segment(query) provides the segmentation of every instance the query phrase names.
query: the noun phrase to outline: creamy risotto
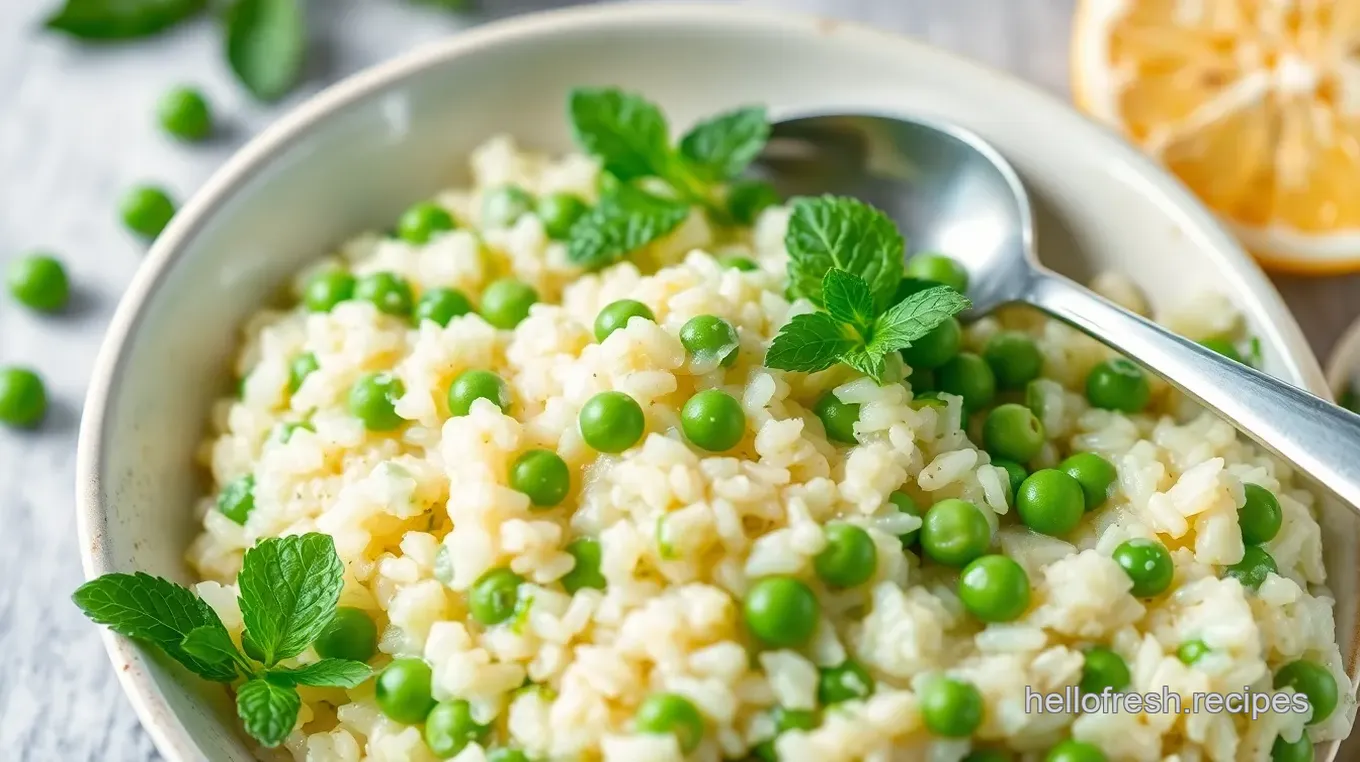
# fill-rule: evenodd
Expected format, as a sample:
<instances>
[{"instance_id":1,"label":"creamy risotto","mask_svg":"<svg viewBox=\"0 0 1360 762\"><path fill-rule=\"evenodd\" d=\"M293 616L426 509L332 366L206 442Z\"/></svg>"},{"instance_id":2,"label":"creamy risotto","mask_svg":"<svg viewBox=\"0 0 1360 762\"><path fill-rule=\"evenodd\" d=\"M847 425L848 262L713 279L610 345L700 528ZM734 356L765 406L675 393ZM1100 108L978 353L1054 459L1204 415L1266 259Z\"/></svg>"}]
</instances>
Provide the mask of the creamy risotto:
<instances>
[{"instance_id":1,"label":"creamy risotto","mask_svg":"<svg viewBox=\"0 0 1360 762\"><path fill-rule=\"evenodd\" d=\"M196 588L239 641L242 623L235 585L245 551L261 539L316 531L331 536L345 569L340 615L294 666L334 654L369 662L376 676L352 688L303 688L299 720L280 753L311 762L605 760L609 762L913 760L1267 760L1312 759L1308 743L1346 736L1354 714L1325 581L1316 499L1280 463L1093 340L1027 310L1006 311L954 331L952 317L886 362L880 382L842 362L814 373L776 369L764 361L775 334L814 305L789 294L788 207L755 205L750 226L716 226L697 209L672 231L602 268L587 272L570 259L562 230L599 197L601 162L588 154L549 159L496 137L471 156L472 186L448 191L404 216L395 235L360 235L299 279L291 308L260 312L244 327L239 396L219 402L202 456L216 486L197 508L204 528L187 555L204 580ZM1261 712L1040 710L1027 694L1179 694L1300 691L1310 702ZM1209 295L1161 320L1192 339L1241 340L1232 305ZM1143 314L1149 306L1127 280L1104 276L1095 288ZM942 258L921 258L907 273L948 283L960 273Z\"/></svg>"}]
</instances>

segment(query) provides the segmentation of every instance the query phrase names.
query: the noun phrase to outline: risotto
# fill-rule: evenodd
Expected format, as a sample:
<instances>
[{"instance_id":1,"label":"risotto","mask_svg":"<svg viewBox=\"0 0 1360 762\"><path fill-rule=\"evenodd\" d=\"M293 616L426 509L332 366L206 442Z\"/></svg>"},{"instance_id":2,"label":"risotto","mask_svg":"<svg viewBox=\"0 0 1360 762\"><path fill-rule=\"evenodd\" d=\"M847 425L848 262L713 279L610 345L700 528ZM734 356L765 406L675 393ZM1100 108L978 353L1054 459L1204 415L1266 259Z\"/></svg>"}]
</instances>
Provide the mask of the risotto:
<instances>
[{"instance_id":1,"label":"risotto","mask_svg":"<svg viewBox=\"0 0 1360 762\"><path fill-rule=\"evenodd\" d=\"M301 687L302 710L280 753L311 762L602 760L606 762L916 760L1311 760L1309 743L1345 737L1355 714L1325 581L1316 500L1283 465L1090 338L1021 308L958 326L951 317L868 373L853 359L816 371L778 369L765 360L776 334L816 307L790 290L789 207L760 200L721 225L697 207L668 231L591 270L572 260L563 232L608 189L598 151L549 159L496 137L471 155L472 186L443 193L404 215L394 235L363 234L298 279L290 308L260 312L244 328L239 395L219 402L202 456L216 486L198 507L203 527L187 556L204 581L196 587L238 642L243 624L235 587L245 551L263 539L318 531L331 537L345 569L339 616L294 666L338 652L371 664L377 676L352 688ZM1080 694L1200 694L1251 692L1308 698L1262 711L1132 711L1073 705ZM1157 317L1185 335L1235 350L1243 336L1231 304L1207 295L1189 310ZM915 256L906 274L963 288L962 272L944 258ZM1094 287L1137 312L1149 312L1139 292L1120 276L1104 276ZM1033 698L1067 697L1045 711Z\"/></svg>"}]
</instances>

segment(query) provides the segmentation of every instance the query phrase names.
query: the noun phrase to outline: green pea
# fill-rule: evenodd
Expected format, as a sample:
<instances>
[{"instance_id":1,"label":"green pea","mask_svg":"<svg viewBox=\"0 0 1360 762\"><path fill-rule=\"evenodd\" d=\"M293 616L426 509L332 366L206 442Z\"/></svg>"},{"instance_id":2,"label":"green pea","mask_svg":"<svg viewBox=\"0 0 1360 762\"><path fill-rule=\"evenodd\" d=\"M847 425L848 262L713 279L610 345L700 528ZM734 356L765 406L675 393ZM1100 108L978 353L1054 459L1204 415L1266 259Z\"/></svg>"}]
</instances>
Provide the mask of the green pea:
<instances>
[{"instance_id":1,"label":"green pea","mask_svg":"<svg viewBox=\"0 0 1360 762\"><path fill-rule=\"evenodd\" d=\"M775 726L775 737L759 743L753 750L754 756L762 762L778 762L778 755L775 748L775 741L779 735L792 730L811 730L816 728L818 724L818 718L816 712L804 710L792 710L777 706L772 713Z\"/></svg>"},{"instance_id":2,"label":"green pea","mask_svg":"<svg viewBox=\"0 0 1360 762\"><path fill-rule=\"evenodd\" d=\"M1275 673L1273 684L1276 689L1288 687L1306 696L1312 711L1308 724L1316 724L1330 716L1338 704L1338 685L1332 674L1326 667L1313 661L1302 659L1287 664Z\"/></svg>"},{"instance_id":3,"label":"green pea","mask_svg":"<svg viewBox=\"0 0 1360 762\"><path fill-rule=\"evenodd\" d=\"M406 421L395 412L396 401L405 394L405 387L400 379L388 373L380 372L367 375L359 379L351 388L348 399L348 406L351 414L362 421L369 431L390 431L401 427Z\"/></svg>"},{"instance_id":4,"label":"green pea","mask_svg":"<svg viewBox=\"0 0 1360 762\"><path fill-rule=\"evenodd\" d=\"M961 293L965 293L968 285L968 272L960 263L944 255L933 253L920 253L910 258L906 263L904 272L906 276L938 283L948 286Z\"/></svg>"},{"instance_id":5,"label":"green pea","mask_svg":"<svg viewBox=\"0 0 1360 762\"><path fill-rule=\"evenodd\" d=\"M549 508L560 504L570 491L570 471L564 460L553 451L541 449L534 449L521 454L511 466L509 481L512 488L527 495L535 508Z\"/></svg>"},{"instance_id":6,"label":"green pea","mask_svg":"<svg viewBox=\"0 0 1360 762\"><path fill-rule=\"evenodd\" d=\"M448 288L434 288L424 292L417 303L414 314L417 323L431 321L442 327L446 327L453 318L470 313L473 309L471 302L461 291Z\"/></svg>"},{"instance_id":7,"label":"green pea","mask_svg":"<svg viewBox=\"0 0 1360 762\"><path fill-rule=\"evenodd\" d=\"M559 241L568 239L572 227L588 209L587 204L579 196L564 192L557 192L541 197L538 202L535 213L540 219L546 233L550 239Z\"/></svg>"},{"instance_id":8,"label":"green pea","mask_svg":"<svg viewBox=\"0 0 1360 762\"><path fill-rule=\"evenodd\" d=\"M927 729L938 736L956 738L968 737L980 726L983 718L984 705L980 691L970 682L950 677L939 677L926 683L918 693L920 714Z\"/></svg>"},{"instance_id":9,"label":"green pea","mask_svg":"<svg viewBox=\"0 0 1360 762\"><path fill-rule=\"evenodd\" d=\"M501 567L488 570L475 581L469 593L468 604L470 614L479 623L489 626L501 623L508 619L514 612L518 599L519 586L523 583L523 579L508 568Z\"/></svg>"},{"instance_id":10,"label":"green pea","mask_svg":"<svg viewBox=\"0 0 1360 762\"><path fill-rule=\"evenodd\" d=\"M903 361L914 370L935 370L944 365L958 355L963 345L963 334L962 327L958 320L952 317L947 319L899 352Z\"/></svg>"},{"instance_id":11,"label":"green pea","mask_svg":"<svg viewBox=\"0 0 1360 762\"><path fill-rule=\"evenodd\" d=\"M979 508L970 502L950 498L935 503L925 514L920 536L921 547L927 557L945 566L962 567L985 553L991 542L991 527Z\"/></svg>"},{"instance_id":12,"label":"green pea","mask_svg":"<svg viewBox=\"0 0 1360 762\"><path fill-rule=\"evenodd\" d=\"M217 508L219 512L238 525L244 525L255 506L254 492L255 482L254 476L247 474L227 484L219 496L217 502Z\"/></svg>"},{"instance_id":13,"label":"green pea","mask_svg":"<svg viewBox=\"0 0 1360 762\"><path fill-rule=\"evenodd\" d=\"M352 275L345 271L337 269L328 269L313 275L304 286L303 303L310 312L329 312L338 304L353 298L357 281Z\"/></svg>"},{"instance_id":14,"label":"green pea","mask_svg":"<svg viewBox=\"0 0 1360 762\"><path fill-rule=\"evenodd\" d=\"M766 182L755 180L738 180L729 185L727 196L727 209L733 221L740 226L752 226L762 211L781 202L780 196L773 186Z\"/></svg>"},{"instance_id":15,"label":"green pea","mask_svg":"<svg viewBox=\"0 0 1360 762\"><path fill-rule=\"evenodd\" d=\"M1169 589L1174 579L1175 569L1170 553L1159 541L1142 538L1135 538L1120 544L1113 553L1113 560L1123 569L1133 582L1132 594L1138 597L1147 598L1155 596Z\"/></svg>"},{"instance_id":16,"label":"green pea","mask_svg":"<svg viewBox=\"0 0 1360 762\"><path fill-rule=\"evenodd\" d=\"M937 385L934 371L931 369L915 367L913 366L910 372L904 381L915 396L931 392L935 390Z\"/></svg>"},{"instance_id":17,"label":"green pea","mask_svg":"<svg viewBox=\"0 0 1360 762\"><path fill-rule=\"evenodd\" d=\"M875 681L865 668L854 660L848 660L837 666L819 669L818 700L824 707L847 701L867 699L875 691Z\"/></svg>"},{"instance_id":18,"label":"green pea","mask_svg":"<svg viewBox=\"0 0 1360 762\"><path fill-rule=\"evenodd\" d=\"M1045 441L1045 432L1043 424L1027 407L1013 403L1005 403L994 408L986 417L983 428L983 438L987 451L996 457L1026 463L1037 456Z\"/></svg>"},{"instance_id":19,"label":"green pea","mask_svg":"<svg viewBox=\"0 0 1360 762\"><path fill-rule=\"evenodd\" d=\"M430 666L420 658L398 658L391 662L375 679L375 700L379 708L388 719L405 724L412 725L424 722L436 705L432 692L432 672Z\"/></svg>"},{"instance_id":20,"label":"green pea","mask_svg":"<svg viewBox=\"0 0 1360 762\"><path fill-rule=\"evenodd\" d=\"M744 617L748 628L755 637L765 645L774 648L796 648L806 644L812 637L820 618L820 607L815 595L805 583L791 577L773 576L757 580L746 593L743 603Z\"/></svg>"},{"instance_id":21,"label":"green pea","mask_svg":"<svg viewBox=\"0 0 1360 762\"><path fill-rule=\"evenodd\" d=\"M15 428L32 428L37 426L47 414L48 401L45 386L41 378L31 369L17 367L0 368L0 423Z\"/></svg>"},{"instance_id":22,"label":"green pea","mask_svg":"<svg viewBox=\"0 0 1360 762\"><path fill-rule=\"evenodd\" d=\"M372 303L383 313L400 317L407 317L412 314L414 298L410 284L402 277L390 272L376 272L362 277L358 280L355 287L354 298Z\"/></svg>"},{"instance_id":23,"label":"green pea","mask_svg":"<svg viewBox=\"0 0 1360 762\"><path fill-rule=\"evenodd\" d=\"M829 585L842 588L855 587L871 579L877 568L877 550L873 540L866 530L852 524L837 522L824 527L826 546L814 559L814 568L819 577Z\"/></svg>"},{"instance_id":24,"label":"green pea","mask_svg":"<svg viewBox=\"0 0 1360 762\"><path fill-rule=\"evenodd\" d=\"M597 394L588 400L582 408L578 417L578 423L581 436L587 445L600 452L610 454L621 453L636 444L642 437L645 430L646 420L641 407L634 399L622 392L609 391Z\"/></svg>"},{"instance_id":25,"label":"green pea","mask_svg":"<svg viewBox=\"0 0 1360 762\"><path fill-rule=\"evenodd\" d=\"M1199 342L1202 346L1236 362L1245 364L1243 357L1231 341L1221 338L1210 338Z\"/></svg>"},{"instance_id":26,"label":"green pea","mask_svg":"<svg viewBox=\"0 0 1360 762\"><path fill-rule=\"evenodd\" d=\"M55 258L47 254L38 253L25 256L12 263L7 270L7 286L13 297L20 303L31 309L42 312L56 312L65 307L69 300L70 288L68 277L63 265Z\"/></svg>"},{"instance_id":27,"label":"green pea","mask_svg":"<svg viewBox=\"0 0 1360 762\"><path fill-rule=\"evenodd\" d=\"M962 762L1012 762L1012 757L1004 751L992 748L986 748L982 749L976 749L963 758Z\"/></svg>"},{"instance_id":28,"label":"green pea","mask_svg":"<svg viewBox=\"0 0 1360 762\"><path fill-rule=\"evenodd\" d=\"M456 699L438 703L427 715L423 732L425 743L437 758L446 759L456 756L471 743L480 741L488 735L490 729L475 722L469 702Z\"/></svg>"},{"instance_id":29,"label":"green pea","mask_svg":"<svg viewBox=\"0 0 1360 762\"><path fill-rule=\"evenodd\" d=\"M1113 486L1117 480L1117 471L1111 463L1096 453L1086 452L1072 455L1058 465L1058 469L1075 479L1081 487L1083 493L1085 508L1089 511L1099 507L1109 498Z\"/></svg>"},{"instance_id":30,"label":"green pea","mask_svg":"<svg viewBox=\"0 0 1360 762\"><path fill-rule=\"evenodd\" d=\"M1038 378L1042 370L1043 358L1035 341L1023 333L1012 331L1001 331L991 337L984 348L983 355L993 371L999 388L1008 390L1021 389L1032 380Z\"/></svg>"},{"instance_id":31,"label":"green pea","mask_svg":"<svg viewBox=\"0 0 1360 762\"><path fill-rule=\"evenodd\" d=\"M535 204L533 197L526 190L510 185L488 191L483 197L481 217L482 228L508 228L533 209Z\"/></svg>"},{"instance_id":32,"label":"green pea","mask_svg":"<svg viewBox=\"0 0 1360 762\"><path fill-rule=\"evenodd\" d=\"M538 302L538 295L532 287L518 280L508 278L498 280L487 286L482 295L481 312L482 317L493 326L505 330L513 329L528 316L531 306Z\"/></svg>"},{"instance_id":33,"label":"green pea","mask_svg":"<svg viewBox=\"0 0 1360 762\"><path fill-rule=\"evenodd\" d=\"M165 228L176 213L175 204L166 191L159 187L144 185L135 187L125 194L120 205L121 218L126 227L133 232L148 239L157 237Z\"/></svg>"},{"instance_id":34,"label":"green pea","mask_svg":"<svg viewBox=\"0 0 1360 762\"><path fill-rule=\"evenodd\" d=\"M746 432L746 415L739 401L726 392L716 389L708 389L695 394L684 405L681 412L682 430L687 440L698 448L711 452L725 452L740 443Z\"/></svg>"},{"instance_id":35,"label":"green pea","mask_svg":"<svg viewBox=\"0 0 1360 762\"><path fill-rule=\"evenodd\" d=\"M728 255L720 258L718 263L725 268L737 270L743 272L751 272L758 271L760 268L758 264L750 258L739 255Z\"/></svg>"},{"instance_id":36,"label":"green pea","mask_svg":"<svg viewBox=\"0 0 1360 762\"><path fill-rule=\"evenodd\" d=\"M378 633L376 625L368 613L358 608L342 606L337 608L335 615L317 637L313 644L317 654L323 658L332 658L366 662L376 653Z\"/></svg>"},{"instance_id":37,"label":"green pea","mask_svg":"<svg viewBox=\"0 0 1360 762\"><path fill-rule=\"evenodd\" d=\"M319 364L314 354L309 351L296 356L290 363L289 370L289 381L288 386L290 393L296 393L300 388L306 377L319 368Z\"/></svg>"},{"instance_id":38,"label":"green pea","mask_svg":"<svg viewBox=\"0 0 1360 762\"><path fill-rule=\"evenodd\" d=\"M698 362L703 363L720 356L722 367L732 367L738 358L740 343L736 330L728 321L714 315L700 315L689 320L681 327L680 340L687 352Z\"/></svg>"},{"instance_id":39,"label":"green pea","mask_svg":"<svg viewBox=\"0 0 1360 762\"><path fill-rule=\"evenodd\" d=\"M982 358L975 354L964 352L958 354L936 370L936 378L940 391L961 397L966 411L970 413L982 410L993 403L996 392L995 378L989 365Z\"/></svg>"},{"instance_id":40,"label":"green pea","mask_svg":"<svg viewBox=\"0 0 1360 762\"><path fill-rule=\"evenodd\" d=\"M1020 518L1028 526L1036 531L1053 536L1063 536L1075 529L1079 523L1085 510L1085 498L1080 483L1066 473L1055 469L1041 469L1026 478L1016 496L1016 507Z\"/></svg>"},{"instance_id":41,"label":"green pea","mask_svg":"<svg viewBox=\"0 0 1360 762\"><path fill-rule=\"evenodd\" d=\"M517 749L506 748L494 749L486 755L486 762L533 762L524 752Z\"/></svg>"},{"instance_id":42,"label":"green pea","mask_svg":"<svg viewBox=\"0 0 1360 762\"><path fill-rule=\"evenodd\" d=\"M312 423L305 421L287 422L282 424L278 427L276 437L280 443L288 443L297 430L306 430L311 432L315 432L315 428Z\"/></svg>"},{"instance_id":43,"label":"green pea","mask_svg":"<svg viewBox=\"0 0 1360 762\"><path fill-rule=\"evenodd\" d=\"M655 322L655 317L651 310L644 304L635 300L625 299L610 303L599 312L594 323L594 331L597 341L602 342L615 331L626 327L631 318L640 317L647 321Z\"/></svg>"},{"instance_id":44,"label":"green pea","mask_svg":"<svg viewBox=\"0 0 1360 762\"><path fill-rule=\"evenodd\" d=\"M1025 467L1013 461L998 458L992 461L992 465L1003 469L1006 473L1007 478L1008 502L1013 504L1021 486L1029 474Z\"/></svg>"},{"instance_id":45,"label":"green pea","mask_svg":"<svg viewBox=\"0 0 1360 762\"><path fill-rule=\"evenodd\" d=\"M571 595L584 588L605 590L607 583L600 570L602 558L602 551L598 541L590 538L578 538L567 545L565 551L574 558L575 563L571 571L561 578L564 589Z\"/></svg>"},{"instance_id":46,"label":"green pea","mask_svg":"<svg viewBox=\"0 0 1360 762\"><path fill-rule=\"evenodd\" d=\"M825 392L814 406L813 411L822 422L828 439L832 441L852 445L857 443L853 427L859 421L859 405L840 401L832 391Z\"/></svg>"},{"instance_id":47,"label":"green pea","mask_svg":"<svg viewBox=\"0 0 1360 762\"><path fill-rule=\"evenodd\" d=\"M651 695L639 706L634 719L636 732L647 734L670 734L675 736L683 753L688 754L694 751L702 741L705 730L705 720L693 703L679 694L661 693Z\"/></svg>"},{"instance_id":48,"label":"green pea","mask_svg":"<svg viewBox=\"0 0 1360 762\"><path fill-rule=\"evenodd\" d=\"M502 411L508 410L510 403L509 388L497 374L484 370L474 369L461 372L451 383L447 396L447 401L451 416L457 417L469 414L473 402L478 399L487 399Z\"/></svg>"},{"instance_id":49,"label":"green pea","mask_svg":"<svg viewBox=\"0 0 1360 762\"><path fill-rule=\"evenodd\" d=\"M1127 413L1137 413L1144 409L1150 400L1150 385L1144 372L1135 364L1125 358L1113 358L1097 365L1091 370L1086 379L1086 397L1093 407Z\"/></svg>"},{"instance_id":50,"label":"green pea","mask_svg":"<svg viewBox=\"0 0 1360 762\"><path fill-rule=\"evenodd\" d=\"M1278 574L1278 568L1274 559L1269 552L1259 546L1247 546L1244 551L1244 555L1241 561L1227 567L1224 572L1225 576L1237 579L1243 586L1252 590L1258 590L1266 580L1269 574Z\"/></svg>"},{"instance_id":51,"label":"green pea","mask_svg":"<svg viewBox=\"0 0 1360 762\"><path fill-rule=\"evenodd\" d=\"M1131 674L1125 660L1109 648L1101 646L1094 646L1085 651L1080 687L1084 693L1101 693L1107 688L1113 692L1121 692L1131 684Z\"/></svg>"},{"instance_id":52,"label":"green pea","mask_svg":"<svg viewBox=\"0 0 1360 762\"><path fill-rule=\"evenodd\" d=\"M897 508L900 512L918 517L922 516L920 508L914 499L906 493L901 491L893 491L888 498L889 502ZM900 536L899 538L904 548L911 547L919 541L920 529L918 528Z\"/></svg>"},{"instance_id":53,"label":"green pea","mask_svg":"<svg viewBox=\"0 0 1360 762\"><path fill-rule=\"evenodd\" d=\"M1244 543L1251 545L1260 544L1270 541L1278 534L1282 524L1282 511L1277 498L1272 492L1259 485L1251 483L1244 483L1245 502L1238 512L1238 521Z\"/></svg>"},{"instance_id":54,"label":"green pea","mask_svg":"<svg viewBox=\"0 0 1360 762\"><path fill-rule=\"evenodd\" d=\"M1176 654L1179 661L1188 666L1196 663L1211 651L1208 645L1201 640L1196 639L1184 642L1177 649Z\"/></svg>"},{"instance_id":55,"label":"green pea","mask_svg":"<svg viewBox=\"0 0 1360 762\"><path fill-rule=\"evenodd\" d=\"M1023 568L1011 558L1003 555L984 555L970 562L963 570L959 578L958 595L965 608L984 622L1006 622L1019 618L1028 607L1030 599L1030 586L1028 576Z\"/></svg>"},{"instance_id":56,"label":"green pea","mask_svg":"<svg viewBox=\"0 0 1360 762\"><path fill-rule=\"evenodd\" d=\"M166 133L181 140L193 142L204 140L210 136L213 130L213 119L211 109L204 95L197 89L185 86L180 86L172 89L162 96L157 106L157 114L159 122Z\"/></svg>"},{"instance_id":57,"label":"green pea","mask_svg":"<svg viewBox=\"0 0 1360 762\"><path fill-rule=\"evenodd\" d=\"M1277 736L1271 747L1271 762L1313 762L1315 758L1313 745L1307 734L1303 733L1294 743L1287 742L1282 736Z\"/></svg>"},{"instance_id":58,"label":"green pea","mask_svg":"<svg viewBox=\"0 0 1360 762\"><path fill-rule=\"evenodd\" d=\"M1044 762L1106 762L1106 757L1099 747L1089 743L1069 739L1061 742L1049 750L1044 758Z\"/></svg>"},{"instance_id":59,"label":"green pea","mask_svg":"<svg viewBox=\"0 0 1360 762\"><path fill-rule=\"evenodd\" d=\"M397 224L397 235L404 240L416 244L426 244L435 234L456 229L456 222L449 212L433 202L420 202L407 209L400 217Z\"/></svg>"}]
</instances>

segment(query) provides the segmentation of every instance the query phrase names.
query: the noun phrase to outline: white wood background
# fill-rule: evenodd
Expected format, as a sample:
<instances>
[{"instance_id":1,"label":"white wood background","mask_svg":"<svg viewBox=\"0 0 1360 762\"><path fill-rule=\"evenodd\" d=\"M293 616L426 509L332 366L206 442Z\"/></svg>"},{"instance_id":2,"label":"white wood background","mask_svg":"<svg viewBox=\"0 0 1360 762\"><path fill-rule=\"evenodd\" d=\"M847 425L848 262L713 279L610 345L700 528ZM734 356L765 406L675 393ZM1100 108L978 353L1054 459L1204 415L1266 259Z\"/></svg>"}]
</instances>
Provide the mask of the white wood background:
<instances>
[{"instance_id":1,"label":"white wood background","mask_svg":"<svg viewBox=\"0 0 1360 762\"><path fill-rule=\"evenodd\" d=\"M81 580L73 518L74 450L78 415L94 356L117 299L140 261L141 247L119 229L114 212L118 192L143 178L163 182L184 197L245 140L288 106L264 110L246 101L223 70L215 26L206 20L151 42L115 48L86 49L39 32L40 20L59 0L0 0L0 265L33 247L50 247L70 265L77 291L75 310L55 319L36 319L0 299L0 364L23 363L40 368L54 397L53 412L43 430L28 435L0 431L0 759L39 762L130 762L160 759L118 687L93 628L67 599ZM1067 39L1074 0L745 0L757 4L843 17L916 36L1019 74L1065 98L1067 94ZM311 0L316 35L312 79L301 94L470 23L564 4L545 0L480 0L486 11L461 18L393 0ZM185 148L167 143L153 125L153 103L168 86L185 81L203 85L229 124L227 134L207 147ZM1279 282L1318 351L1324 354L1351 316L1360 285L1353 279Z\"/></svg>"}]
</instances>

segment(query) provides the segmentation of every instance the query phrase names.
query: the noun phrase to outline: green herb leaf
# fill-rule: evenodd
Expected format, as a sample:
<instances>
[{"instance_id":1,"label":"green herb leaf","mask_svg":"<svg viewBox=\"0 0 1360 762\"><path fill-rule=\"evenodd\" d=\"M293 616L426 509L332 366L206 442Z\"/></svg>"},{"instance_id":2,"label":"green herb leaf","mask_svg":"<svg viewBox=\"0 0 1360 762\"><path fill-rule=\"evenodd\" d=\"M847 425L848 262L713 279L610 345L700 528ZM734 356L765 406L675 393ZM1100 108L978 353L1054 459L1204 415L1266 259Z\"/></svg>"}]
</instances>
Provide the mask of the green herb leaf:
<instances>
[{"instance_id":1,"label":"green herb leaf","mask_svg":"<svg viewBox=\"0 0 1360 762\"><path fill-rule=\"evenodd\" d=\"M765 357L765 365L772 368L803 372L814 372L824 370L834 365L848 352L856 347L859 342L847 335L844 326L826 313L816 312L795 316L774 339Z\"/></svg>"},{"instance_id":2,"label":"green herb leaf","mask_svg":"<svg viewBox=\"0 0 1360 762\"><path fill-rule=\"evenodd\" d=\"M701 122L683 137L679 146L680 154L697 177L708 182L722 182L739 176L762 151L769 137L770 127L764 107L756 106L737 109Z\"/></svg>"},{"instance_id":3,"label":"green herb leaf","mask_svg":"<svg viewBox=\"0 0 1360 762\"><path fill-rule=\"evenodd\" d=\"M914 293L888 310L875 321L868 349L872 353L884 354L902 349L924 336L946 320L972 306L970 300L948 286L935 286L925 290Z\"/></svg>"},{"instance_id":4,"label":"green herb leaf","mask_svg":"<svg viewBox=\"0 0 1360 762\"><path fill-rule=\"evenodd\" d=\"M268 679L276 684L290 686L301 685L323 687L353 688L362 683L372 675L372 669L365 663L346 659L328 658L293 669L276 668L269 671Z\"/></svg>"},{"instance_id":5,"label":"green herb leaf","mask_svg":"<svg viewBox=\"0 0 1360 762\"><path fill-rule=\"evenodd\" d=\"M886 364L885 359L885 354L872 351L864 347L856 347L846 352L839 360L845 364L867 375L876 381L881 383Z\"/></svg>"},{"instance_id":6,"label":"green herb leaf","mask_svg":"<svg viewBox=\"0 0 1360 762\"><path fill-rule=\"evenodd\" d=\"M597 269L611 264L673 231L688 217L691 208L686 204L654 196L625 185L620 185L577 221L570 230L567 245L568 258L574 263L590 269Z\"/></svg>"},{"instance_id":7,"label":"green herb leaf","mask_svg":"<svg viewBox=\"0 0 1360 762\"><path fill-rule=\"evenodd\" d=\"M181 642L181 647L185 652L206 663L217 665L231 665L234 671L235 665L248 666L238 649L225 629L212 626L202 626L191 630Z\"/></svg>"},{"instance_id":8,"label":"green herb leaf","mask_svg":"<svg viewBox=\"0 0 1360 762\"><path fill-rule=\"evenodd\" d=\"M333 539L326 534L310 533L305 535L265 539L246 552L238 579L240 605L248 639L258 650L267 667L300 653L316 638L333 617L343 584L343 565L335 551Z\"/></svg>"},{"instance_id":9,"label":"green herb leaf","mask_svg":"<svg viewBox=\"0 0 1360 762\"><path fill-rule=\"evenodd\" d=\"M307 45L305 20L301 0L235 0L226 13L226 56L236 76L252 95L263 101L273 101L283 97L295 86L301 75Z\"/></svg>"},{"instance_id":10,"label":"green herb leaf","mask_svg":"<svg viewBox=\"0 0 1360 762\"><path fill-rule=\"evenodd\" d=\"M826 311L837 321L851 325L863 336L868 336L877 314L873 297L867 283L859 277L840 269L833 268L827 271L822 284L823 301Z\"/></svg>"},{"instance_id":11,"label":"green herb leaf","mask_svg":"<svg viewBox=\"0 0 1360 762\"><path fill-rule=\"evenodd\" d=\"M275 747L284 742L296 724L301 704L300 696L294 687L277 684L265 678L254 678L241 685L237 692L237 710L247 732L266 747Z\"/></svg>"},{"instance_id":12,"label":"green herb leaf","mask_svg":"<svg viewBox=\"0 0 1360 762\"><path fill-rule=\"evenodd\" d=\"M126 637L149 642L161 648L168 655L194 673L208 680L226 682L237 677L233 665L204 660L185 650L181 645L187 635L197 629L206 627L218 630L226 636L225 628L215 611L190 590L165 579L141 573L131 574L108 574L83 584L73 595L73 602L92 620Z\"/></svg>"},{"instance_id":13,"label":"green herb leaf","mask_svg":"<svg viewBox=\"0 0 1360 762\"><path fill-rule=\"evenodd\" d=\"M587 152L601 159L605 170L625 181L648 176L663 176L672 160L667 122L660 109L655 105L636 95L613 88L576 88L569 95L569 114L575 141Z\"/></svg>"},{"instance_id":14,"label":"green herb leaf","mask_svg":"<svg viewBox=\"0 0 1360 762\"><path fill-rule=\"evenodd\" d=\"M206 6L206 0L67 0L62 8L46 20L45 26L49 29L89 41L108 41L132 39L158 34L200 13Z\"/></svg>"},{"instance_id":15,"label":"green herb leaf","mask_svg":"<svg viewBox=\"0 0 1360 762\"><path fill-rule=\"evenodd\" d=\"M794 294L822 304L822 281L829 269L838 268L858 276L867 283L880 310L886 306L900 283L903 270L904 242L891 220L872 206L852 198L826 195L812 198L806 197L795 200L785 239L789 255L789 272L790 286Z\"/></svg>"}]
</instances>

